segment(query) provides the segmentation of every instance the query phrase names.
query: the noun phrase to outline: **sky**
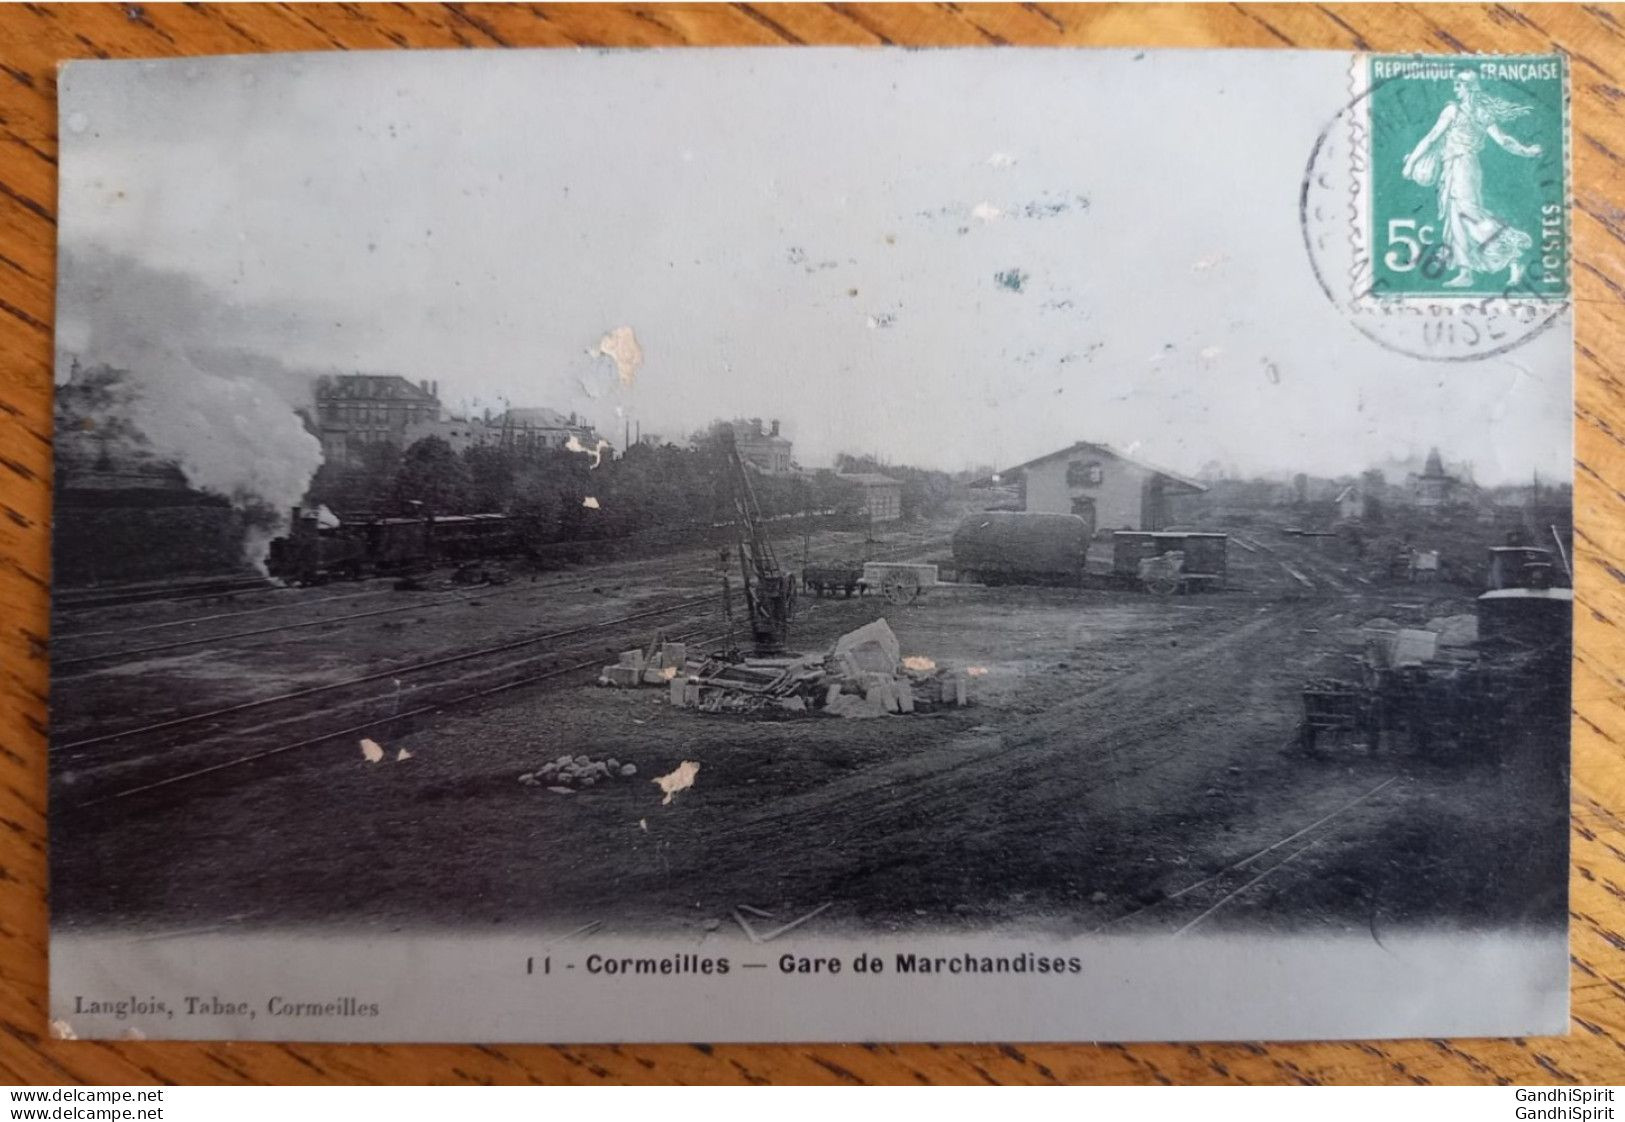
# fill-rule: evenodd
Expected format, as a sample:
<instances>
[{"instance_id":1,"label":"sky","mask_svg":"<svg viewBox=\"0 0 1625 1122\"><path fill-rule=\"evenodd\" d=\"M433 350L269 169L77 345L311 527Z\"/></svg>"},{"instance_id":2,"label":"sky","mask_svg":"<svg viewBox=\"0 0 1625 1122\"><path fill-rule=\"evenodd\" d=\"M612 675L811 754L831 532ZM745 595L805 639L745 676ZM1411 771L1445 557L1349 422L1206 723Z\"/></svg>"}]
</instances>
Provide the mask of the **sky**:
<instances>
[{"instance_id":1,"label":"sky","mask_svg":"<svg viewBox=\"0 0 1625 1122\"><path fill-rule=\"evenodd\" d=\"M1081 439L1102 442L1176 470L1343 475L1436 446L1486 484L1570 475L1571 370L1567 321L1507 355L1473 363L1433 364L1397 355L1362 336L1314 283L1298 222L1298 188L1315 138L1347 98L1348 55L1326 52L798 50L389 52L67 64L62 76L60 359L120 356L135 333L148 366L173 352L204 373L276 380L278 370L357 370L436 380L450 409L540 405L585 414L618 444L625 424L678 439L719 417L779 418L804 466L827 466L841 450L942 469L1012 465ZM628 382L596 348L607 332L633 330L644 362Z\"/></svg>"}]
</instances>

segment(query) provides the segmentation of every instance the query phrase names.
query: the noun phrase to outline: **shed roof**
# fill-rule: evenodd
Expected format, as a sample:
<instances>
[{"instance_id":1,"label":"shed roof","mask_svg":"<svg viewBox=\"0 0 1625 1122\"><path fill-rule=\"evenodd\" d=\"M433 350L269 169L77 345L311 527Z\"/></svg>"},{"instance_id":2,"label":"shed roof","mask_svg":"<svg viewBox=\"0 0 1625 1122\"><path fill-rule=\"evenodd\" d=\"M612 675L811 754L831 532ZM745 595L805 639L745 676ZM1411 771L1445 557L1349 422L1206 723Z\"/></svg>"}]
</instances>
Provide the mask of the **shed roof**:
<instances>
[{"instance_id":1,"label":"shed roof","mask_svg":"<svg viewBox=\"0 0 1625 1122\"><path fill-rule=\"evenodd\" d=\"M1021 464L1005 469L1001 474L1007 475L1014 472L1023 471L1051 460L1067 456L1079 451L1090 451L1138 466L1194 492L1204 492L1208 490L1206 485L1181 474L1127 455L1105 444L1085 441L1078 442Z\"/></svg>"},{"instance_id":2,"label":"shed roof","mask_svg":"<svg viewBox=\"0 0 1625 1122\"><path fill-rule=\"evenodd\" d=\"M890 485L895 486L900 486L902 481L876 473L857 472L859 473L838 473L839 478L865 487Z\"/></svg>"}]
</instances>

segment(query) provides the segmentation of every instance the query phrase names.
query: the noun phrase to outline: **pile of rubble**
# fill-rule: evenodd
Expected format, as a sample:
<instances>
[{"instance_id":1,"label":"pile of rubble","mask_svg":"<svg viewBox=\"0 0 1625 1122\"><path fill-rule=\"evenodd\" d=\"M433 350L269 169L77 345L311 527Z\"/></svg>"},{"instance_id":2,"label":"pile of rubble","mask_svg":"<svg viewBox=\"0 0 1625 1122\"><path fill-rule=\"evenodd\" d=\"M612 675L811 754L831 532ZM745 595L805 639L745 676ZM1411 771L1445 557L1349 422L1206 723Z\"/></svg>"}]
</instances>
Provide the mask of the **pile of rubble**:
<instances>
[{"instance_id":1,"label":"pile of rubble","mask_svg":"<svg viewBox=\"0 0 1625 1122\"><path fill-rule=\"evenodd\" d=\"M532 772L519 775L519 782L526 786L540 786L562 792L570 792L595 786L599 783L617 779L634 777L637 773L636 764L611 758L595 761L586 755L563 755Z\"/></svg>"},{"instance_id":2,"label":"pile of rubble","mask_svg":"<svg viewBox=\"0 0 1625 1122\"><path fill-rule=\"evenodd\" d=\"M635 650L622 653L616 664L604 667L598 680L598 685L627 688L643 685L663 685L684 675L688 669L688 655L686 645L680 642L666 642L658 635L647 651Z\"/></svg>"},{"instance_id":3,"label":"pile of rubble","mask_svg":"<svg viewBox=\"0 0 1625 1122\"><path fill-rule=\"evenodd\" d=\"M647 652L627 652L617 665L605 667L599 683L607 685L666 685L672 706L711 713L825 714L847 718L865 718L912 713L968 704L966 673L941 667L924 657L902 658L899 641L883 618L842 636L826 653L810 655L732 660L717 658L689 659L684 645L657 641Z\"/></svg>"},{"instance_id":4,"label":"pile of rubble","mask_svg":"<svg viewBox=\"0 0 1625 1122\"><path fill-rule=\"evenodd\" d=\"M1386 617L1379 617L1366 621L1355 633L1363 648L1366 661L1379 668L1399 668L1470 659L1472 650L1478 642L1478 618L1471 614L1430 617L1422 626L1406 626Z\"/></svg>"}]
</instances>

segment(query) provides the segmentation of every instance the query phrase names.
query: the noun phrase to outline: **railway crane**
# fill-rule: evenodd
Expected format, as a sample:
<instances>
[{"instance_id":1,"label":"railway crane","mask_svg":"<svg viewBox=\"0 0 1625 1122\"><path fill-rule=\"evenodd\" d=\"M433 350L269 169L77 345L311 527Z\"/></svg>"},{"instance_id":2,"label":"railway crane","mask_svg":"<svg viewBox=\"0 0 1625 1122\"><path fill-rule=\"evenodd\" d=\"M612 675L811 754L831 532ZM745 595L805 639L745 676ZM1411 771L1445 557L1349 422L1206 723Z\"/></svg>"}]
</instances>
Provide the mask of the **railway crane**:
<instances>
[{"instance_id":1,"label":"railway crane","mask_svg":"<svg viewBox=\"0 0 1625 1122\"><path fill-rule=\"evenodd\" d=\"M730 430L724 435L723 445L726 461L726 485L730 494L745 604L750 625L754 654L770 656L784 653L795 608L796 582L794 575L781 569L768 537L763 528L760 510L750 479L750 475Z\"/></svg>"}]
</instances>

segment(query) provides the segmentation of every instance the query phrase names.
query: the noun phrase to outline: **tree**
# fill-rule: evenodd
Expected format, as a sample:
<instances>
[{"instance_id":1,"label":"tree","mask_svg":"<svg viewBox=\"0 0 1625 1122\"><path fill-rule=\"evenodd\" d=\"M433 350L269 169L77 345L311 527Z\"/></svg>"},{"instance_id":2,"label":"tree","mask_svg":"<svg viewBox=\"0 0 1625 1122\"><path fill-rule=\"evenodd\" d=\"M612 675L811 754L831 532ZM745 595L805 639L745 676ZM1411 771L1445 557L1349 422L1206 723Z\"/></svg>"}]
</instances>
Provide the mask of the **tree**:
<instances>
[{"instance_id":1,"label":"tree","mask_svg":"<svg viewBox=\"0 0 1625 1122\"><path fill-rule=\"evenodd\" d=\"M463 452L463 460L468 469L471 481L470 503L473 510L484 512L506 510L512 498L518 462L514 453L502 448L476 445Z\"/></svg>"},{"instance_id":2,"label":"tree","mask_svg":"<svg viewBox=\"0 0 1625 1122\"><path fill-rule=\"evenodd\" d=\"M467 511L473 490L473 483L468 467L454 452L444 439L430 436L417 441L406 450L394 479L393 496L397 504L421 503L428 511L438 515L462 513Z\"/></svg>"},{"instance_id":3,"label":"tree","mask_svg":"<svg viewBox=\"0 0 1625 1122\"><path fill-rule=\"evenodd\" d=\"M598 513L585 507L584 501L589 495L589 473L587 456L551 449L535 455L515 477L508 512L514 518L519 539L527 546L533 547L585 537L594 527L586 516Z\"/></svg>"}]
</instances>

